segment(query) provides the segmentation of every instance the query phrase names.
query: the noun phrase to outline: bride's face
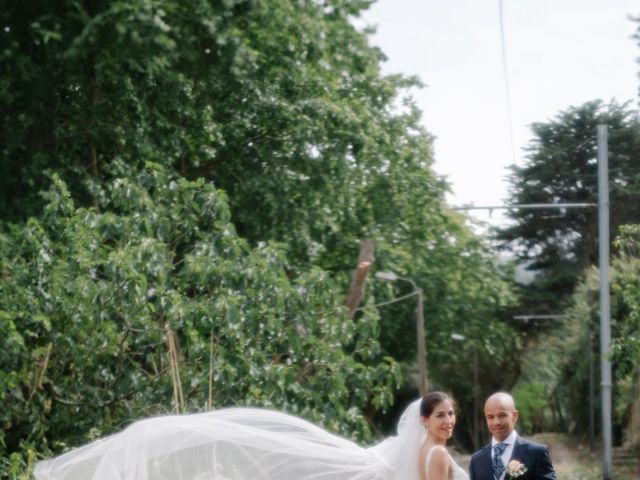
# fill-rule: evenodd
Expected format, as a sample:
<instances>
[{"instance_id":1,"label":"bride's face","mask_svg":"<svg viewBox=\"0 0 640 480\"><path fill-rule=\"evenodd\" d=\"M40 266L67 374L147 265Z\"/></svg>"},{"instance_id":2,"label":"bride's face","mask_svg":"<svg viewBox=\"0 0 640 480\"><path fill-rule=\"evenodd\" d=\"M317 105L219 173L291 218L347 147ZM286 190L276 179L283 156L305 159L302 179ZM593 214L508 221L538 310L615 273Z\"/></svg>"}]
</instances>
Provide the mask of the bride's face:
<instances>
[{"instance_id":1,"label":"bride's face","mask_svg":"<svg viewBox=\"0 0 640 480\"><path fill-rule=\"evenodd\" d=\"M430 435L437 441L445 441L451 438L456 419L454 409L452 403L448 400L444 400L435 407L429 417L422 417L422 422L428 430Z\"/></svg>"}]
</instances>

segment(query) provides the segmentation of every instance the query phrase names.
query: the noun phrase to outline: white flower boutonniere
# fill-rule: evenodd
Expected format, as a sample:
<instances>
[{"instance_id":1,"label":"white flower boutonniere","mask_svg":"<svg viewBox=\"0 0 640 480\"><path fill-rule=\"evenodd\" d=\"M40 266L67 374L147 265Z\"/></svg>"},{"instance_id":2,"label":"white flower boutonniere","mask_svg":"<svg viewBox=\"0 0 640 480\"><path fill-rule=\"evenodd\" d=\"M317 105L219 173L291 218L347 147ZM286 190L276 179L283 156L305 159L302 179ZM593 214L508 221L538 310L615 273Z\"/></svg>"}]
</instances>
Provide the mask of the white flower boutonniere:
<instances>
[{"instance_id":1,"label":"white flower boutonniere","mask_svg":"<svg viewBox=\"0 0 640 480\"><path fill-rule=\"evenodd\" d=\"M523 475L527 471L527 467L518 460L513 460L509 462L506 468L506 476L511 479L515 479Z\"/></svg>"}]
</instances>

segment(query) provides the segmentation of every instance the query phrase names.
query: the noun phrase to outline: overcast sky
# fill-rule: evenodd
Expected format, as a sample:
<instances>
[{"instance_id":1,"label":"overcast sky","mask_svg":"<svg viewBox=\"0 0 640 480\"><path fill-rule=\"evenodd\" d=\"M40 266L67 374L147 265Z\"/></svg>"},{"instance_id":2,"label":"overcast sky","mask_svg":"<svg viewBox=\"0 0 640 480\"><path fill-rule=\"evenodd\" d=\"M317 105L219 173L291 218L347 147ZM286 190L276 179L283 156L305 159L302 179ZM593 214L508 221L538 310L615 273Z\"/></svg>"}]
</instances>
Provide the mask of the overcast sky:
<instances>
[{"instance_id":1,"label":"overcast sky","mask_svg":"<svg viewBox=\"0 0 640 480\"><path fill-rule=\"evenodd\" d=\"M509 122L505 76L503 72L499 0L378 0L364 17L365 24L378 27L372 41L388 55L384 73L402 73L419 76L428 87L414 92L426 129L436 137L435 146L436 171L449 179L453 191L448 199L450 204L501 205L508 194L507 165L523 162L523 148L531 139L529 124L549 120L562 110L595 99L629 101L637 107L640 48L632 37L638 24L629 20L628 16L640 17L640 2L627 0L503 0L503 11L506 61L510 91L512 130ZM503 222L501 214L495 211L490 219L487 213L475 213L476 217L494 224Z\"/></svg>"}]
</instances>

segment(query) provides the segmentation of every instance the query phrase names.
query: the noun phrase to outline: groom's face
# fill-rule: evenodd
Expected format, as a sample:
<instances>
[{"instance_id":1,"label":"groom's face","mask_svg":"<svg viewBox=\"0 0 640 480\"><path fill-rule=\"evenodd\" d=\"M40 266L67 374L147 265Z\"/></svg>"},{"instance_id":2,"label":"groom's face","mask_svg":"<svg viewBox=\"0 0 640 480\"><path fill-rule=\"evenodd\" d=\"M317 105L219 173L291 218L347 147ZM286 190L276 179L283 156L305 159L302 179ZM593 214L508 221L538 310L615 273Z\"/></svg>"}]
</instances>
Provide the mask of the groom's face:
<instances>
[{"instance_id":1,"label":"groom's face","mask_svg":"<svg viewBox=\"0 0 640 480\"><path fill-rule=\"evenodd\" d=\"M514 429L518 417L518 413L511 402L499 398L488 400L485 406L485 416L488 428L495 439L499 442L504 441L511 433Z\"/></svg>"}]
</instances>

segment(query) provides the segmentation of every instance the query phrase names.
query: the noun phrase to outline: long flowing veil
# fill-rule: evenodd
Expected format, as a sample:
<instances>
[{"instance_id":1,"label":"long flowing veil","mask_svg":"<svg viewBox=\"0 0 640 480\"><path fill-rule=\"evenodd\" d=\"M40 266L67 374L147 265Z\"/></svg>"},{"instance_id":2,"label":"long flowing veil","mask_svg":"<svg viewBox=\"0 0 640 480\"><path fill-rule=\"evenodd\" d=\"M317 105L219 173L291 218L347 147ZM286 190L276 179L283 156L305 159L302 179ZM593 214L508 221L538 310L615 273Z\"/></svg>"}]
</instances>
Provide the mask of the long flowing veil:
<instances>
[{"instance_id":1,"label":"long flowing veil","mask_svg":"<svg viewBox=\"0 0 640 480\"><path fill-rule=\"evenodd\" d=\"M273 411L253 408L229 408L202 414L156 417L136 422L121 432L80 447L58 457L38 463L34 473L36 480L418 480L417 459L422 430L419 420L419 401L411 404L404 412L398 426L398 434L371 448L364 448L297 417Z\"/></svg>"},{"instance_id":2,"label":"long flowing veil","mask_svg":"<svg viewBox=\"0 0 640 480\"><path fill-rule=\"evenodd\" d=\"M379 444L369 449L377 453L385 462L393 473L392 479L397 480L419 480L418 468L419 454L421 445L425 437L425 429L419 420L421 399L412 402L403 412L398 423L397 430L397 436L387 438Z\"/></svg>"}]
</instances>

